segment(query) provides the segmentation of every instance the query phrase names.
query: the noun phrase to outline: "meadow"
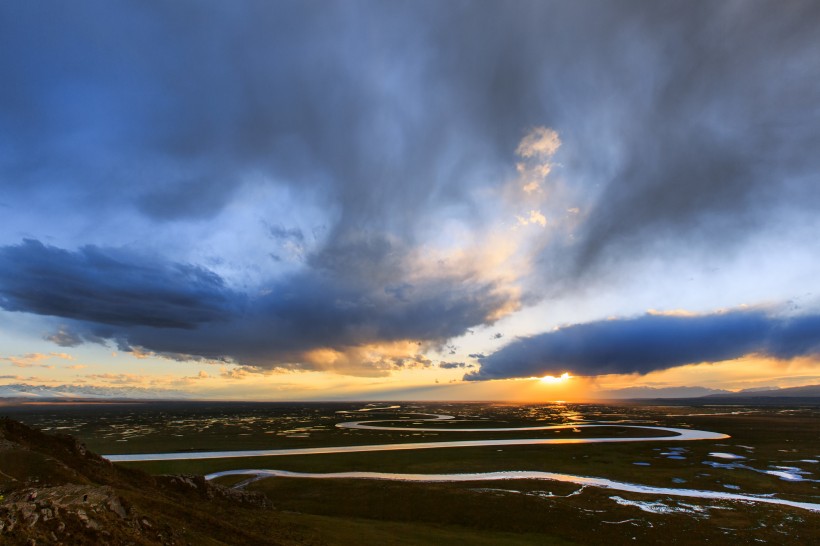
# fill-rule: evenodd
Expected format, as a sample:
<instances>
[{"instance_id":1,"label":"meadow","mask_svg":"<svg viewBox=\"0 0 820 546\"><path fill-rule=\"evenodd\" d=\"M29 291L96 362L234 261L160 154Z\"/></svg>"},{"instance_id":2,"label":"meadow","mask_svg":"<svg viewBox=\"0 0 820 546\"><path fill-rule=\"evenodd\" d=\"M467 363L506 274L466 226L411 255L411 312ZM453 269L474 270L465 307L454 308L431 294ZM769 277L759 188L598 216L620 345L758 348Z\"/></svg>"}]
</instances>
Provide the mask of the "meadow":
<instances>
[{"instance_id":1,"label":"meadow","mask_svg":"<svg viewBox=\"0 0 820 546\"><path fill-rule=\"evenodd\" d=\"M566 436L578 440L600 437L643 437L646 441L464 448L117 463L154 474L203 474L235 469L273 469L307 473L362 472L433 474L514 471L556 472L666 488L680 488L773 497L807 503L820 504L820 407L706 406L662 406L618 404L549 404L537 405L420 403L402 404L320 403L295 404L146 402L133 404L74 404L3 407L4 414L49 432L67 432L83 440L91 450L104 454L273 449L505 438L542 438ZM496 537L492 543L555 544L589 543L596 536L614 542L685 543L733 540L743 543L805 544L820 541L820 512L761 503L646 494L541 480L504 480L449 483L402 483L379 480L292 478L248 479L248 475L216 478L215 482L265 493L286 518L306 518L333 533L329 543L345 543L343 528L357 536L363 526L375 534L397 532L407 544L434 543L448 535ZM671 441L657 438L663 434L629 426L662 426L719 432L731 436L725 440ZM547 424L570 425L562 430L453 432L454 428L517 428ZM372 420L401 430L340 429L336 424ZM425 421L423 414L454 415L453 420ZM606 423L608 428L575 428L571 424Z\"/></svg>"}]
</instances>

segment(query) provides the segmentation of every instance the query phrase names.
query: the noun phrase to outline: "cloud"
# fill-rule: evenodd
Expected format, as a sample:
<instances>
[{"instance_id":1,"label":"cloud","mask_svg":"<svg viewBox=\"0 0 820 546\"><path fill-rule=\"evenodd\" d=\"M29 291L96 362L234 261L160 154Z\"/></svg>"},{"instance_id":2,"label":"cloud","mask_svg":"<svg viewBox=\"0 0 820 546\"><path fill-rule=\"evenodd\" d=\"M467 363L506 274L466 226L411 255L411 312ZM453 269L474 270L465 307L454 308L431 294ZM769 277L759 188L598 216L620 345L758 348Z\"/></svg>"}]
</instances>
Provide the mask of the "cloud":
<instances>
[{"instance_id":1,"label":"cloud","mask_svg":"<svg viewBox=\"0 0 820 546\"><path fill-rule=\"evenodd\" d=\"M535 224L539 225L542 227L546 227L547 223L547 219L540 211L536 210L531 210L528 217L522 216L517 216L518 223L522 225Z\"/></svg>"},{"instance_id":2,"label":"cloud","mask_svg":"<svg viewBox=\"0 0 820 546\"><path fill-rule=\"evenodd\" d=\"M244 366L236 366L232 367L224 367L220 368L220 377L224 379L239 380L245 379L254 375L263 373L263 371L254 367Z\"/></svg>"},{"instance_id":3,"label":"cloud","mask_svg":"<svg viewBox=\"0 0 820 546\"><path fill-rule=\"evenodd\" d=\"M641 252L658 234L690 240L718 225L725 229L702 244L727 246L768 216L759 199L771 193L770 180L786 180L774 201L811 211L820 199L814 185L799 179L816 172L814 120L802 114L818 102L813 24L820 8L808 2L774 14L767 4L724 4L706 9L662 3L648 8L618 3L603 7L518 2L516 6L431 3L401 5L374 3L314 10L307 6L258 3L240 9L216 2L180 3L175 6L139 5L86 6L58 9L52 21L36 6L3 6L14 26L3 30L3 50L18 52L1 65L3 126L15 137L2 166L10 181L3 202L16 203L19 198L41 199L58 178L60 195L80 212L95 210L94 223L136 212L151 226L215 219L250 187L282 186L299 201L314 197L334 213L328 216L330 241L360 230L389 231L409 237L444 208L462 206L462 219L479 212L471 196L479 180L504 176L515 151L526 160L542 160L562 149L566 176L591 195L589 223L579 234L579 267L589 266L617 251ZM270 225L297 230L289 220L266 218Z\"/></svg>"},{"instance_id":4,"label":"cloud","mask_svg":"<svg viewBox=\"0 0 820 546\"><path fill-rule=\"evenodd\" d=\"M67 360L74 360L74 357L66 353L60 353L52 352L47 354L43 353L29 353L19 356L0 357L0 360L9 361L14 367L23 368L37 367L49 369L54 369L55 365L42 364L38 364L39 361L55 358Z\"/></svg>"},{"instance_id":5,"label":"cloud","mask_svg":"<svg viewBox=\"0 0 820 546\"><path fill-rule=\"evenodd\" d=\"M46 335L43 339L50 341L61 347L76 347L84 342L83 338L77 337L75 333L71 332L65 327L61 327L56 332Z\"/></svg>"},{"instance_id":6,"label":"cloud","mask_svg":"<svg viewBox=\"0 0 820 546\"><path fill-rule=\"evenodd\" d=\"M280 225L276 225L274 226L270 226L269 231L272 237L285 240L292 240L300 243L304 241L305 237L301 229L297 228L286 228Z\"/></svg>"},{"instance_id":7,"label":"cloud","mask_svg":"<svg viewBox=\"0 0 820 546\"><path fill-rule=\"evenodd\" d=\"M649 261L673 257L699 265L702 255L728 264L741 245L787 232L794 248L812 250L817 238L800 235L820 205L820 138L814 113L820 101L816 28L820 5L808 2L773 11L768 3L614 3L591 7L585 3L360 2L352 5L254 2L238 7L226 2L184 1L169 3L95 3L47 7L34 2L0 3L0 67L0 188L6 229L0 230L0 307L56 318L47 339L62 347L108 342L136 353L232 361L264 368L315 369L325 364L307 357L322 349L343 355L334 366L357 373L388 373L421 350L355 362L361 347L421 341L425 349L547 297L570 298L609 278L623 278ZM517 215L532 228L510 236ZM768 298L750 289L752 302Z\"/></svg>"},{"instance_id":8,"label":"cloud","mask_svg":"<svg viewBox=\"0 0 820 546\"><path fill-rule=\"evenodd\" d=\"M419 353L419 343L438 343L465 332L469 326L485 323L509 305L511 296L490 280L476 278L474 272L454 268L453 274L437 267L437 276L415 278L412 288L393 289L394 280L411 269L403 262L414 254L397 251L391 243L371 240L354 244L348 252L338 248L311 257L314 268L270 283L263 294L250 295L229 288L223 279L205 268L144 257L131 251L87 246L71 252L28 240L19 245L0 247L0 306L6 309L69 319L74 322L62 325L55 340L110 340L122 351L128 351L138 357L159 356L180 360L224 360L261 368L318 369L363 375L383 375L394 369L411 366L428 366L432 363Z\"/></svg>"},{"instance_id":9,"label":"cloud","mask_svg":"<svg viewBox=\"0 0 820 546\"><path fill-rule=\"evenodd\" d=\"M601 275L606 268L623 267L629 257L651 258L663 254L711 255L737 246L785 223L794 222L820 204L820 189L816 175L817 162L808 155L820 142L814 120L804 119L805 106L820 103L820 92L808 75L820 69L820 59L811 55L811 23L820 17L820 7L812 5L771 20L764 2L753 6L725 5L715 11L679 10L669 19L650 9L644 22L654 21L662 37L642 25L635 40L632 54L641 59L646 70L627 70L635 79L632 84L611 74L602 77L620 91L609 98L608 111L620 119L619 124L592 124L602 132L601 144L617 135L617 160L604 169L600 192L589 201L586 222L578 231L572 274L592 272ZM793 61L788 67L781 64L784 57ZM671 46L662 52L651 45ZM623 108L621 117L613 113L616 107ZM659 69L660 62L671 70ZM619 63L629 58L619 55Z\"/></svg>"},{"instance_id":10,"label":"cloud","mask_svg":"<svg viewBox=\"0 0 820 546\"><path fill-rule=\"evenodd\" d=\"M439 363L439 367L443 369L455 369L472 368L476 365L462 362L449 362L443 361Z\"/></svg>"},{"instance_id":11,"label":"cloud","mask_svg":"<svg viewBox=\"0 0 820 546\"><path fill-rule=\"evenodd\" d=\"M175 379L169 381L170 384L176 386L188 386L192 385L201 380L215 377L204 371L200 370L197 375L191 376L187 376ZM159 382L155 380L154 383L156 384ZM228 377L223 374L223 378Z\"/></svg>"},{"instance_id":12,"label":"cloud","mask_svg":"<svg viewBox=\"0 0 820 546\"><path fill-rule=\"evenodd\" d=\"M67 353L61 352L62 353L51 352L50 354L49 352L49 357L58 358L66 360L75 360L75 358L71 355Z\"/></svg>"},{"instance_id":13,"label":"cloud","mask_svg":"<svg viewBox=\"0 0 820 546\"><path fill-rule=\"evenodd\" d=\"M222 279L203 268L186 264L152 263L138 255L90 246L72 252L45 245L36 240L25 240L21 245L0 247L0 306L10 311L19 311L81 320L114 326L140 326L162 328L193 328L200 324L222 320L236 298L224 285ZM61 343L73 343L78 337L64 333L54 339Z\"/></svg>"},{"instance_id":14,"label":"cloud","mask_svg":"<svg viewBox=\"0 0 820 546\"><path fill-rule=\"evenodd\" d=\"M28 377L16 375L0 375L0 379L4 379L20 381L24 381L31 382L39 384L46 383L53 383L57 381L53 379L35 376L28 376Z\"/></svg>"},{"instance_id":15,"label":"cloud","mask_svg":"<svg viewBox=\"0 0 820 546\"><path fill-rule=\"evenodd\" d=\"M551 375L556 376L566 372L581 376L612 374L642 374L683 365L730 360L754 353L782 359L820 353L820 314L788 317L773 316L758 310L735 310L699 316L649 314L635 318L615 319L568 326L546 333L517 339L493 354L480 359L481 369L464 376L469 380L477 380Z\"/></svg>"},{"instance_id":16,"label":"cloud","mask_svg":"<svg viewBox=\"0 0 820 546\"><path fill-rule=\"evenodd\" d=\"M102 374L88 374L84 378L103 382L108 384L117 385L137 385L156 382L149 376L136 374L124 373L115 374L109 373Z\"/></svg>"},{"instance_id":17,"label":"cloud","mask_svg":"<svg viewBox=\"0 0 820 546\"><path fill-rule=\"evenodd\" d=\"M39 353L30 353L20 356L0 357L0 360L4 360L9 362L16 367L21 367L21 368L37 366L36 363L49 357L47 354Z\"/></svg>"},{"instance_id":18,"label":"cloud","mask_svg":"<svg viewBox=\"0 0 820 546\"><path fill-rule=\"evenodd\" d=\"M543 159L552 157L561 145L561 142L558 134L555 130L544 127L536 127L522 139L517 148L516 153L523 158L536 158Z\"/></svg>"}]
</instances>

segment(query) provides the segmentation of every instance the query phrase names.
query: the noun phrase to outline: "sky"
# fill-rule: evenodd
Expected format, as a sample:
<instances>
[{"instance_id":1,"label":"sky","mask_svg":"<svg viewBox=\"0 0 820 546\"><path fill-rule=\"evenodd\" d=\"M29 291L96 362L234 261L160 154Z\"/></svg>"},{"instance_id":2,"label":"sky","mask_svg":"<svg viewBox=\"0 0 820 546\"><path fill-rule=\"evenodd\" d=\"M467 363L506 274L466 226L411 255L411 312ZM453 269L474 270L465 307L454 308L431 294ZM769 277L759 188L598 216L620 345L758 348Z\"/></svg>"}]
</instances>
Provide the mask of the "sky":
<instances>
[{"instance_id":1,"label":"sky","mask_svg":"<svg viewBox=\"0 0 820 546\"><path fill-rule=\"evenodd\" d=\"M733 390L820 384L820 78L820 4L811 1L569 2L534 1L140 2L11 0L0 8L0 384L81 385L170 389L205 398L283 400L342 399L581 400L629 389L694 387Z\"/></svg>"}]
</instances>

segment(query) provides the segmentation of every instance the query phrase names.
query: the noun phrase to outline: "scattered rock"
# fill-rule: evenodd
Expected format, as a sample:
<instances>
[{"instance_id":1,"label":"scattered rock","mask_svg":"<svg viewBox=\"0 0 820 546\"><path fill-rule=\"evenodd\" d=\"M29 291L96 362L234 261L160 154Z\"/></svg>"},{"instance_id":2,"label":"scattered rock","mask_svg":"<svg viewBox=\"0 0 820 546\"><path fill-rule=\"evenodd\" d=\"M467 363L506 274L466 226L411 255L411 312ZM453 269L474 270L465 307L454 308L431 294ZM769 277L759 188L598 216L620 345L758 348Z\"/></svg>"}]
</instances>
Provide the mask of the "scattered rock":
<instances>
[{"instance_id":1,"label":"scattered rock","mask_svg":"<svg viewBox=\"0 0 820 546\"><path fill-rule=\"evenodd\" d=\"M40 520L40 515L36 512L31 514L26 518L26 522L30 528L35 526L34 525Z\"/></svg>"},{"instance_id":2,"label":"scattered rock","mask_svg":"<svg viewBox=\"0 0 820 546\"><path fill-rule=\"evenodd\" d=\"M32 470L46 467L50 470L37 477L33 470L19 480L2 477L5 489L0 497L0 544L100 545L119 546L158 545L194 545L183 528L188 522L184 517L217 512L225 504L247 504L254 508L270 506L269 500L261 494L237 491L210 483L201 476L186 475L154 477L135 470L118 467L86 449L81 443L66 435L48 435L6 418L0 418L0 451L13 450L10 459L25 458L31 453ZM174 506L168 519L158 506ZM222 536L234 536L237 530L228 526ZM158 502L143 501L154 496ZM187 510L188 502L196 509ZM175 522L185 522L180 527Z\"/></svg>"},{"instance_id":3,"label":"scattered rock","mask_svg":"<svg viewBox=\"0 0 820 546\"><path fill-rule=\"evenodd\" d=\"M108 509L117 514L121 519L125 519L127 517L127 513L120 500L118 497L114 497L107 500L107 505Z\"/></svg>"}]
</instances>

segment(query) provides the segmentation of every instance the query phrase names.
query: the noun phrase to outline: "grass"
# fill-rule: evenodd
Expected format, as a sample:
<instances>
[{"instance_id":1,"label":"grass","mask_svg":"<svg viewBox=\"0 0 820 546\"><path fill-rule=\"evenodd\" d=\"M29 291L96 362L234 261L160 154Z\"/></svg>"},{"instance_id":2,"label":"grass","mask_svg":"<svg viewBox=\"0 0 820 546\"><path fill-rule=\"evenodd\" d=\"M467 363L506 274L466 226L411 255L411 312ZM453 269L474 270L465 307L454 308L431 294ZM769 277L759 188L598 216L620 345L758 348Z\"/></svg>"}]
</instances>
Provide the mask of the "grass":
<instances>
[{"instance_id":1,"label":"grass","mask_svg":"<svg viewBox=\"0 0 820 546\"><path fill-rule=\"evenodd\" d=\"M593 488L579 489L576 485L545 481L515 481L448 484L399 483L351 480L286 479L257 480L247 488L265 493L279 509L275 516L285 542L343 544L382 543L399 544L443 544L451 540L472 544L584 544L606 542L613 544L656 543L751 543L757 539L780 544L820 543L820 525L816 514L780 507L629 494ZM816 408L731 408L749 413L725 416L726 408L594 406L502 406L471 404L418 404L412 410L480 418L480 426L525 426L568 421L580 415L595 419L648 421L663 426L688 427L730 434L729 440L680 442L662 440L628 443L515 446L156 462L121 463L153 474L180 473L199 474L243 468L267 468L306 472L371 471L432 474L516 470L535 470L592 476L649 485L747 493L776 493L780 498L820 503L820 484L811 482L788 483L773 476L742 469L712 468L703 461L731 462L708 457L711 451L731 452L748 457L742 462L762 471L777 466L797 466L820 475L820 465L795 461L820 459L820 439L817 434L820 411ZM116 446L121 452L250 449L522 437L555 437L555 431L520 433L432 433L415 437L411 431L347 431L332 426L339 421L388 419L384 414L336 414L341 409L356 409L357 405L302 405L175 406L103 411L94 407L95 415L83 410L28 414L29 422L75 427L91 448ZM652 514L612 501L613 496L656 502L683 509L685 504L700 506L702 514ZM573 437L645 434L640 430L594 428L556 433ZM237 526L264 524L269 516L235 514ZM661 454L669 448L684 448L685 460L672 460ZM281 435L298 428L310 428L310 438L290 438ZM241 482L245 477L226 477L219 480L227 486ZM473 426L463 422L449 425L458 428ZM142 431L118 443L130 431Z\"/></svg>"},{"instance_id":2,"label":"grass","mask_svg":"<svg viewBox=\"0 0 820 546\"><path fill-rule=\"evenodd\" d=\"M723 447L712 441L679 443L666 442L652 443L563 445L547 446L524 446L440 449L388 452L352 453L325 455L261 457L183 461L158 461L120 464L156 474L167 473L183 473L204 474L222 470L263 468L318 473L348 471L363 471L429 474L526 470L553 472L599 477L662 487L683 487L729 491L724 485L739 486L741 492L765 494L776 491L786 498L815 502L820 494L816 482L786 482L774 476L745 470L712 468L702 463L707 460L720 461L708 456L709 452L724 450L745 453L734 441ZM779 453L779 458L762 460L758 457L744 463L764 469L773 464L794 465L792 453ZM685 461L670 460L660 454L667 447L686 447ZM636 466L633 462L649 462L650 466ZM684 486L673 480L685 480Z\"/></svg>"},{"instance_id":3,"label":"grass","mask_svg":"<svg viewBox=\"0 0 820 546\"><path fill-rule=\"evenodd\" d=\"M495 546L499 545L518 546L567 546L579 543L562 538L539 533L519 533L478 530L462 526L417 522L410 523L391 521L381 521L359 517L331 517L317 515L284 513L281 518L284 523L309 528L318 539L328 544L360 546L364 544L386 544L400 546L440 546L444 544L467 544L477 546Z\"/></svg>"},{"instance_id":4,"label":"grass","mask_svg":"<svg viewBox=\"0 0 820 546\"><path fill-rule=\"evenodd\" d=\"M519 543L547 544L556 543L600 544L604 539L611 544L634 544L633 540L648 544L683 544L726 543L730 540L740 543L751 543L757 538L779 544L809 544L818 538L818 528L812 525L806 514L791 510L772 510L766 507L712 502L703 514L650 514L631 506L621 506L612 500L613 493L591 487L571 496L579 487L566 484L545 484L541 482L436 484L421 484L333 480L316 483L298 479L267 479L252 483L250 489L265 493L281 511L318 515L342 521L351 521L365 518L377 523L398 523L421 528L440 526L473 530L477 533L516 537ZM654 497L626 495L639 500L656 501ZM681 507L681 502L665 500L670 507ZM545 497L547 493L561 496Z\"/></svg>"}]
</instances>

